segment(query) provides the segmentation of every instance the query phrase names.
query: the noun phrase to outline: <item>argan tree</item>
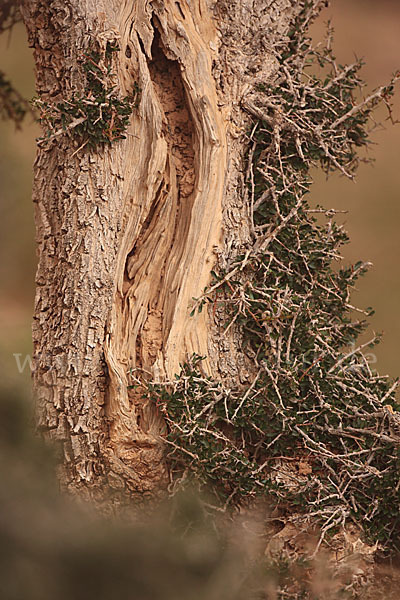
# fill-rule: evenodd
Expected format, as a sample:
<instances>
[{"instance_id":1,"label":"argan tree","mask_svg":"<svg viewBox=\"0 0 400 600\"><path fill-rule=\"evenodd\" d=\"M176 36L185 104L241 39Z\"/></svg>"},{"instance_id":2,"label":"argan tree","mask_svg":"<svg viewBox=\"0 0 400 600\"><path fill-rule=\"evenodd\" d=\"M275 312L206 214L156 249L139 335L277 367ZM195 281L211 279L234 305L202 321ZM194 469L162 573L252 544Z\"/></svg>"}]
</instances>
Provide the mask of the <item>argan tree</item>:
<instances>
[{"instance_id":1,"label":"argan tree","mask_svg":"<svg viewBox=\"0 0 400 600\"><path fill-rule=\"evenodd\" d=\"M34 383L40 428L63 445L63 487L98 501L114 504L163 492L192 478L207 486L220 506L235 506L263 494L275 500L282 510L321 523L321 543L327 532L352 520L364 521L368 535L387 543L398 539L398 421L394 396L396 384L371 372L360 347L346 351L366 325L354 312L349 293L366 266L337 267L346 234L334 221L334 211L308 204L311 166L353 177L357 166L359 149L367 144L371 112L380 101L389 105L395 79L366 97L361 96L360 62L344 67L336 65L329 31L325 45L313 48L306 31L324 3L318 0L139 1L25 0L21 9L35 57L37 80L36 106L43 129L35 165L34 197L39 260L33 334L35 351Z\"/></svg>"}]
</instances>

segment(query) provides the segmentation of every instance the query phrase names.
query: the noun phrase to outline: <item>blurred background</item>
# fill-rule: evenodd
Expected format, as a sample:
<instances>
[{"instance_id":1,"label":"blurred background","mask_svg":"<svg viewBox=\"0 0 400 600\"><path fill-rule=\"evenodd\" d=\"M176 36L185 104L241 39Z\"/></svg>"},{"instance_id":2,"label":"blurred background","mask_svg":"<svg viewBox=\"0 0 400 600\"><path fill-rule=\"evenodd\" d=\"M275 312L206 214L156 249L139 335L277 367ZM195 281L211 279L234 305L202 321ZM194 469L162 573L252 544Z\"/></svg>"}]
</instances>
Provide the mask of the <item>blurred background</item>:
<instances>
[{"instance_id":1,"label":"blurred background","mask_svg":"<svg viewBox=\"0 0 400 600\"><path fill-rule=\"evenodd\" d=\"M26 397L30 392L30 372L29 363L23 363L31 353L31 323L33 307L36 260L34 239L33 206L31 202L32 171L35 152L35 139L39 134L39 128L33 121L32 117L27 115L19 131L11 121L0 121L0 295L0 393L8 390L17 396ZM10 33L0 36L0 69L22 95L30 100L34 95L34 75L32 54L28 47L24 27L19 23ZM19 358L13 355L20 354Z\"/></svg>"},{"instance_id":2,"label":"blurred background","mask_svg":"<svg viewBox=\"0 0 400 600\"><path fill-rule=\"evenodd\" d=\"M398 226L400 219L400 171L399 166L400 134L400 124L393 125L387 120L387 111L382 107L377 113L377 120L383 122L383 127L378 128L371 137L373 142L368 155L376 161L371 165L361 165L355 183L335 175L328 180L319 172L315 172L315 183L312 190L312 199L328 208L349 211L339 221L344 223L350 237L350 243L342 251L347 264L359 260L372 262L373 266L367 275L359 281L352 299L352 304L362 308L372 306L376 311L364 340L371 339L373 332L383 333L382 343L373 350L373 354L368 357L373 366L381 375L400 376L400 320L398 311L400 304L400 238ZM385 83L393 73L400 69L400 3L396 0L332 0L329 8L324 10L320 18L312 28L314 39L319 41L324 34L326 22L330 19L335 31L334 48L338 62L345 64L353 62L355 57L364 59L365 65L361 74L368 85L364 93ZM393 118L400 120L400 86L398 83L394 103Z\"/></svg>"},{"instance_id":3,"label":"blurred background","mask_svg":"<svg viewBox=\"0 0 400 600\"><path fill-rule=\"evenodd\" d=\"M398 310L400 303L400 237L398 230L400 219L400 169L398 165L398 156L400 145L400 125L387 124L375 132L370 153L376 160L373 166L364 165L360 168L356 184L334 175L327 182L321 173L316 172L312 196L314 201L327 207L350 211L342 218L352 242L344 250L345 262L370 261L374 265L369 274L360 281L352 303L362 307L373 306L377 311L371 322L371 330L384 333L383 343L374 350L377 362L373 365L381 374L400 375L399 353L400 325ZM28 395L30 382L29 363L25 357L31 353L30 330L33 306L34 290L35 252L33 214L30 196L37 127L28 116L20 132L12 123L0 123L0 247L2 259L0 263L0 387ZM369 90L388 81L392 73L400 68L400 2L395 0L332 0L330 8L326 9L311 31L316 41L323 37L326 21L330 18L335 31L335 48L338 61L342 63L352 62L355 56L365 58L366 63L363 72ZM24 96L30 98L34 95L34 78L32 57L27 44L23 28L19 25L8 35L0 37L0 67ZM400 119L400 85L395 100L394 117ZM383 109L379 117L385 119L386 115Z\"/></svg>"}]
</instances>

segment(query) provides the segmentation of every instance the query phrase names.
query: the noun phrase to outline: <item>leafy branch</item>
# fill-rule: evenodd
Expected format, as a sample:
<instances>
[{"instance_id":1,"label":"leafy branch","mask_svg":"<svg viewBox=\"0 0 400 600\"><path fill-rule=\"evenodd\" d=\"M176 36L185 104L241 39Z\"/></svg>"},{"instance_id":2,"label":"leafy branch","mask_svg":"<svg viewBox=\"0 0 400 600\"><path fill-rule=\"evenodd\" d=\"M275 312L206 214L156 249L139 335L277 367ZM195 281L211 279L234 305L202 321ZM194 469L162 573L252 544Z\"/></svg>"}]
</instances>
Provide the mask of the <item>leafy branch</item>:
<instances>
[{"instance_id":1,"label":"leafy branch","mask_svg":"<svg viewBox=\"0 0 400 600\"><path fill-rule=\"evenodd\" d=\"M46 144L64 135L77 139L80 149L86 146L91 149L104 145L109 145L118 140L125 139L125 134L132 111L139 106L140 90L135 83L132 93L122 98L116 93L116 86L113 81L112 64L112 54L120 49L108 43L104 57L99 51L89 51L82 56L82 69L85 75L86 84L84 93L72 93L70 97L60 102L52 103L36 98L33 103L40 111L40 121L46 130L45 135L38 142L42 144Z\"/></svg>"}]
</instances>

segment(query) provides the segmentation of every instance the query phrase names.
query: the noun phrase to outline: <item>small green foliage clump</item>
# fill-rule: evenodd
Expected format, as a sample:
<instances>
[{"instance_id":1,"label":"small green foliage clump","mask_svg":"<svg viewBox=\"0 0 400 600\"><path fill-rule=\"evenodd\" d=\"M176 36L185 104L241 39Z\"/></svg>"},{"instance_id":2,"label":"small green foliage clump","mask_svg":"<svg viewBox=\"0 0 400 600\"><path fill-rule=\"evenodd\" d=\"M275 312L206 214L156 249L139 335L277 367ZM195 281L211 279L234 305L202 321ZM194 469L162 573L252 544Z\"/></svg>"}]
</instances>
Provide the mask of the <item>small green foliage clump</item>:
<instances>
[{"instance_id":1,"label":"small green foliage clump","mask_svg":"<svg viewBox=\"0 0 400 600\"><path fill-rule=\"evenodd\" d=\"M294 507L299 519L321 525L321 540L351 520L362 526L370 539L400 549L400 404L395 400L396 383L374 373L356 341L372 311L359 311L364 317L356 319L349 298L357 280L368 268L363 262L347 268L337 268L341 246L348 241L346 233L334 220L335 211L312 207L306 198L311 184L310 169L319 164L326 172L336 170L351 178L360 160L359 149L368 145L370 115L379 102L388 105L398 76L365 99L355 100L362 83L359 77L361 61L347 67L336 64L329 38L325 46L314 48L305 32L315 3L306 2L277 58L278 69L272 78L257 89L243 107L255 118L249 138L248 171L248 201L253 239L246 252L234 258L228 270L216 274L215 282L198 304L211 300L225 311L227 329L233 325L242 333L243 349L253 364L253 374L248 385L231 389L201 373L201 357L194 356L183 368L174 385L151 385L149 395L162 407L168 426L169 458L172 472L178 482L190 474L213 491L218 503L238 505L260 495L266 495L292 516ZM377 344L376 337L368 345Z\"/></svg>"},{"instance_id":2,"label":"small green foliage clump","mask_svg":"<svg viewBox=\"0 0 400 600\"><path fill-rule=\"evenodd\" d=\"M40 109L40 121L47 131L41 141L49 141L65 134L76 139L82 147L87 146L91 149L104 145L109 145L118 140L125 139L125 133L133 110L138 107L140 92L139 87L135 83L131 94L122 98L116 93L116 86L113 82L112 63L112 55L119 50L118 46L108 43L105 52L95 51L89 51L82 56L82 66L86 80L85 93L73 93L69 99L54 103L46 102L39 99L34 100L34 105Z\"/></svg>"}]
</instances>

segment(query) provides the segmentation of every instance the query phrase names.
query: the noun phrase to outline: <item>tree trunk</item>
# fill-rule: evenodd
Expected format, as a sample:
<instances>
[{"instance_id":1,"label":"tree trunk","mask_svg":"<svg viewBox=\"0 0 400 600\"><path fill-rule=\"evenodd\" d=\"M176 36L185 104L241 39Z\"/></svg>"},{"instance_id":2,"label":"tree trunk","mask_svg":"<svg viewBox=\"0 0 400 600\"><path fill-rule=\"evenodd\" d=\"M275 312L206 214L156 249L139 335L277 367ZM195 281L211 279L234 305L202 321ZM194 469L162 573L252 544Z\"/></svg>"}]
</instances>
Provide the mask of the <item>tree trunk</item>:
<instances>
[{"instance_id":1,"label":"tree trunk","mask_svg":"<svg viewBox=\"0 0 400 600\"><path fill-rule=\"evenodd\" d=\"M93 46L105 53L107 43L118 44L120 51L112 57L118 93L123 96L132 92L136 83L140 89L140 103L131 115L126 139L95 149L77 146L73 136L63 135L39 145L35 168L34 193L39 261L33 332L35 353L34 381L40 427L63 444L65 459L61 479L66 488L101 501L105 489L114 489L116 503L127 493L153 494L169 483L161 437L163 422L155 407L147 405L134 381L172 379L184 359L194 353L208 357L202 362L204 370L223 380L245 381L251 376L243 355L239 352L234 327L223 337L217 309L190 316L194 297L198 298L209 283L216 263L223 267L246 246L250 233L244 179L247 119L240 102L275 69L271 49L284 36L298 3L291 0L146 1L110 0L27 0L22 9L36 61L38 96L45 102L58 103L84 87L82 56Z\"/></svg>"}]
</instances>

